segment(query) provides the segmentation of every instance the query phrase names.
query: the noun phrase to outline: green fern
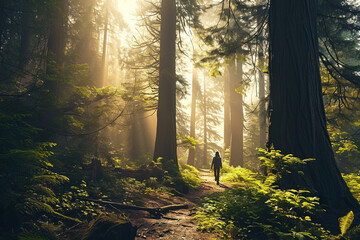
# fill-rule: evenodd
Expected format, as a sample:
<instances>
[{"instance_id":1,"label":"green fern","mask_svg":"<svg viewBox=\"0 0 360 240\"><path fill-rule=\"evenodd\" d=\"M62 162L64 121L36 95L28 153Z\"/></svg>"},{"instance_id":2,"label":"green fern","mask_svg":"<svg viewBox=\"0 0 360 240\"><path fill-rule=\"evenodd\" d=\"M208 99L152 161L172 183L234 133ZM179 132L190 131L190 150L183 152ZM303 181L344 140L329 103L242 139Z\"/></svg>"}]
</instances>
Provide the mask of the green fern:
<instances>
[{"instance_id":1,"label":"green fern","mask_svg":"<svg viewBox=\"0 0 360 240\"><path fill-rule=\"evenodd\" d=\"M48 240L47 238L31 233L23 233L19 235L18 239L21 240Z\"/></svg>"},{"instance_id":2,"label":"green fern","mask_svg":"<svg viewBox=\"0 0 360 240\"><path fill-rule=\"evenodd\" d=\"M81 221L75 218L69 217L62 214L54 210L53 207L48 204L37 200L32 198L28 198L30 199L27 199L24 205L24 213L29 214L27 215L32 215L36 213L45 213L54 215L64 219L80 223Z\"/></svg>"},{"instance_id":3,"label":"green fern","mask_svg":"<svg viewBox=\"0 0 360 240\"><path fill-rule=\"evenodd\" d=\"M341 232L341 236L344 236L347 231L350 227L354 219L354 215L353 211L350 211L348 214L340 218L339 219L339 225Z\"/></svg>"}]
</instances>

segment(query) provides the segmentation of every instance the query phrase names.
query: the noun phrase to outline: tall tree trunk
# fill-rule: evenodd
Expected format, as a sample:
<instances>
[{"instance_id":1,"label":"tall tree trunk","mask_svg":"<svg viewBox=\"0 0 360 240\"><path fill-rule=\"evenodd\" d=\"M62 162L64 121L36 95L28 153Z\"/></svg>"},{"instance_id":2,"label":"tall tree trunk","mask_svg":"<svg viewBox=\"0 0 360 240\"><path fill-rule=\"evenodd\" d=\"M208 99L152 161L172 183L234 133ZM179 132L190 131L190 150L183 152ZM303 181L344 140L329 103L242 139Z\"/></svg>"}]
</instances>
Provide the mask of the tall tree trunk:
<instances>
[{"instance_id":1,"label":"tall tree trunk","mask_svg":"<svg viewBox=\"0 0 360 240\"><path fill-rule=\"evenodd\" d=\"M68 5L68 0L57 0L56 3L57 8L54 11L54 15L50 25L48 43L48 53L53 54L53 58L58 65L62 65L64 60L66 41L66 30L68 10L69 6Z\"/></svg>"},{"instance_id":2,"label":"tall tree trunk","mask_svg":"<svg viewBox=\"0 0 360 240\"><path fill-rule=\"evenodd\" d=\"M276 149L280 150L285 154L293 154L301 159L310 158L317 159L308 163L303 171L303 175L293 173L286 176L280 184L281 188L307 188L320 197L320 201L325 205L328 210L322 222L330 226L338 226L338 217L343 216L352 209L358 215L360 207L358 203L352 195L342 177L335 162L334 156L326 126L326 121L322 95L321 81L319 69L318 50L318 41L316 25L317 8L318 0L270 0L269 24L270 44L269 55L270 85L270 110L269 143Z\"/></svg>"},{"instance_id":3,"label":"tall tree trunk","mask_svg":"<svg viewBox=\"0 0 360 240\"><path fill-rule=\"evenodd\" d=\"M195 139L196 118L196 104L198 88L198 76L196 67L194 65L192 76L192 94L191 111L190 130L190 137ZM195 162L195 149L191 147L189 150L188 159L187 163L194 166Z\"/></svg>"},{"instance_id":4,"label":"tall tree trunk","mask_svg":"<svg viewBox=\"0 0 360 240\"><path fill-rule=\"evenodd\" d=\"M267 117L265 105L265 77L263 72L261 71L263 70L259 70L259 102L260 100L259 107L259 145L261 148L265 148L266 140L266 119ZM259 58L262 59L263 61L263 58Z\"/></svg>"},{"instance_id":5,"label":"tall tree trunk","mask_svg":"<svg viewBox=\"0 0 360 240\"><path fill-rule=\"evenodd\" d=\"M258 143L260 148L265 148L266 142L267 124L267 119L266 102L265 97L268 91L266 90L265 81L265 75L263 71L265 68L265 61L266 55L265 57L266 41L267 43L266 38L264 31L262 31L260 35L260 39L258 55L258 71L259 87L258 85L259 91L259 112L258 116L259 122L259 141ZM256 20L257 24L261 24L263 16L259 15ZM256 0L256 4L260 5L264 3L264 0Z\"/></svg>"},{"instance_id":6,"label":"tall tree trunk","mask_svg":"<svg viewBox=\"0 0 360 240\"><path fill-rule=\"evenodd\" d=\"M80 27L78 35L78 40L75 47L75 53L78 57L78 63L83 63L88 65L89 71L89 84L95 86L99 86L99 80L101 76L101 63L98 57L99 42L100 30L96 28L98 28L100 24L94 24L96 3L96 0L87 0L82 2L82 9L81 18L79 19L79 23Z\"/></svg>"},{"instance_id":7,"label":"tall tree trunk","mask_svg":"<svg viewBox=\"0 0 360 240\"><path fill-rule=\"evenodd\" d=\"M105 13L104 30L103 38L102 55L101 70L101 74L100 78L99 87L103 87L106 81L107 75L106 57L107 55L107 47L108 29L108 20L109 16L108 1L105 1L104 5L105 9Z\"/></svg>"},{"instance_id":8,"label":"tall tree trunk","mask_svg":"<svg viewBox=\"0 0 360 240\"><path fill-rule=\"evenodd\" d=\"M171 170L178 171L176 135L176 83L175 60L176 23L176 4L175 0L162 0L161 10L160 43L160 54L159 77L159 91L158 100L157 123L157 128L155 145L154 158L156 161L160 156L167 167Z\"/></svg>"},{"instance_id":9,"label":"tall tree trunk","mask_svg":"<svg viewBox=\"0 0 360 240\"><path fill-rule=\"evenodd\" d=\"M68 9L69 7L68 0L56 0L56 9L53 9L54 13L53 17L49 26L49 34L47 46L48 48L48 58L56 62L57 66L61 68L64 62L66 39ZM59 85L57 81L47 82L48 89L56 96L59 96ZM47 67L46 71L48 75L56 74L51 67L49 68L47 63Z\"/></svg>"},{"instance_id":10,"label":"tall tree trunk","mask_svg":"<svg viewBox=\"0 0 360 240\"><path fill-rule=\"evenodd\" d=\"M242 75L242 63L238 62L235 69L235 59L232 59L229 64L230 88L230 100L231 122L231 129L230 166L244 166L243 153L243 111L242 94L236 92L236 88L241 87Z\"/></svg>"},{"instance_id":11,"label":"tall tree trunk","mask_svg":"<svg viewBox=\"0 0 360 240\"><path fill-rule=\"evenodd\" d=\"M29 3L25 1L23 3L23 11L21 17L21 37L20 48L18 64L18 68L21 72L25 68L27 64L29 59L30 49L31 30L32 18L32 14L31 12L32 10Z\"/></svg>"},{"instance_id":12,"label":"tall tree trunk","mask_svg":"<svg viewBox=\"0 0 360 240\"><path fill-rule=\"evenodd\" d=\"M238 104L237 109L238 107L239 120L238 133L237 131L239 138L239 151L238 149L239 157L239 162L241 167L244 167L244 121L243 102L243 97L242 93L237 95L238 99ZM237 62L237 81L240 87L243 85L243 67L242 62L240 62L238 57Z\"/></svg>"},{"instance_id":13,"label":"tall tree trunk","mask_svg":"<svg viewBox=\"0 0 360 240\"><path fill-rule=\"evenodd\" d=\"M43 87L48 90L50 94L49 103L54 104L52 108L48 108L41 119L42 123L40 124L45 127L41 134L43 138L51 141L58 142L59 140L53 126L56 122L59 115L55 106L57 102L61 97L60 74L62 73L65 53L67 26L68 8L69 10L68 0L55 0L56 5L49 10L53 12L48 28L47 56L46 67L46 74L48 77Z\"/></svg>"},{"instance_id":14,"label":"tall tree trunk","mask_svg":"<svg viewBox=\"0 0 360 240\"><path fill-rule=\"evenodd\" d=\"M230 120L230 84L229 79L229 66L227 66L225 71L223 79L224 79L224 151L223 156L225 156L225 151L230 148L231 137Z\"/></svg>"},{"instance_id":15,"label":"tall tree trunk","mask_svg":"<svg viewBox=\"0 0 360 240\"><path fill-rule=\"evenodd\" d=\"M203 75L203 93L204 109L203 116L204 126L204 130L203 134L204 134L203 138L204 142L203 155L203 166L207 166L208 165L207 160L208 162L207 155L208 146L207 143L207 102L206 85L206 73L204 70Z\"/></svg>"}]
</instances>

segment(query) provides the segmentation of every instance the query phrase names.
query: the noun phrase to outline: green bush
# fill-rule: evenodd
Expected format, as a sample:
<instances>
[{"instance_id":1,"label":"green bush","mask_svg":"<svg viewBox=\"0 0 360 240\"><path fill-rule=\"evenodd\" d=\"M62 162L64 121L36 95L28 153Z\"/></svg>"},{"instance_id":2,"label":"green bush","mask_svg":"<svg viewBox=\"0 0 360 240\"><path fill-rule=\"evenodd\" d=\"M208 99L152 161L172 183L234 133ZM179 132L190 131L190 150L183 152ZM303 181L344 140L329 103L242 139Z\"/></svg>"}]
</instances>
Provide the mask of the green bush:
<instances>
[{"instance_id":1,"label":"green bush","mask_svg":"<svg viewBox=\"0 0 360 240\"><path fill-rule=\"evenodd\" d=\"M271 176L275 177L275 182L279 184L285 176L289 174L303 174L302 169L309 161L313 161L313 158L305 159L301 159L292 155L292 154L283 155L280 150L274 150L268 151L264 149L258 148L260 155L258 158L261 163L261 168L266 176Z\"/></svg>"},{"instance_id":2,"label":"green bush","mask_svg":"<svg viewBox=\"0 0 360 240\"><path fill-rule=\"evenodd\" d=\"M360 178L359 173L353 173L349 174L343 174L343 177L347 184L354 197L360 202Z\"/></svg>"},{"instance_id":3,"label":"green bush","mask_svg":"<svg viewBox=\"0 0 360 240\"><path fill-rule=\"evenodd\" d=\"M319 199L310 195L310 191L293 189L281 190L274 184L280 180L283 174L288 174L292 171L298 171L304 163L291 155L284 156L278 151L271 151L270 153L266 152L260 158L265 168L267 177L239 167L235 168L224 165L223 180L234 182L242 182L245 187L229 189L223 192L218 192L213 194L206 198L198 209L196 217L199 221L199 229L206 231L216 231L223 239L328 239L333 236L320 225L312 221L313 216L322 212L319 206Z\"/></svg>"},{"instance_id":4,"label":"green bush","mask_svg":"<svg viewBox=\"0 0 360 240\"><path fill-rule=\"evenodd\" d=\"M226 239L325 239L330 235L321 226L311 221L311 216L317 211L318 199L313 197L305 197L302 191L293 190L285 191L264 186L258 187L251 184L251 187L225 190L225 192L218 192L204 199L203 203L198 209L196 217L199 221L199 229L206 231L215 231L222 237Z\"/></svg>"},{"instance_id":5,"label":"green bush","mask_svg":"<svg viewBox=\"0 0 360 240\"><path fill-rule=\"evenodd\" d=\"M44 232L40 219L46 219L57 218L60 220L66 220L75 221L77 220L64 216L52 207L56 204L60 202L54 191L55 187L70 180L65 176L57 173L52 170L53 166L50 159L53 154L50 149L56 145L55 143L34 141L42 130L33 126L28 122L31 115L21 114L7 114L0 112L0 126L2 130L0 137L0 191L2 194L0 196L0 238L9 239L18 233L29 234L40 232Z\"/></svg>"},{"instance_id":6,"label":"green bush","mask_svg":"<svg viewBox=\"0 0 360 240\"><path fill-rule=\"evenodd\" d=\"M201 183L201 179L199 173L199 171L194 167L190 165L186 165L186 164L180 166L180 171L184 182L191 188L195 188L199 187Z\"/></svg>"},{"instance_id":7,"label":"green bush","mask_svg":"<svg viewBox=\"0 0 360 240\"><path fill-rule=\"evenodd\" d=\"M254 173L250 170L245 168L237 167L232 167L226 164L223 164L223 169L221 170L222 178L223 181L232 182L238 182L249 183L257 185L260 185L264 179L264 177L258 174Z\"/></svg>"},{"instance_id":8,"label":"green bush","mask_svg":"<svg viewBox=\"0 0 360 240\"><path fill-rule=\"evenodd\" d=\"M84 199L89 197L87 190L87 184L84 180L79 186L70 186L65 193L60 194L59 198L59 202L56 206L56 210L67 216L71 216L78 219L91 221L93 218L98 216L101 210L104 210L104 208L98 204L90 201L87 201Z\"/></svg>"}]
</instances>

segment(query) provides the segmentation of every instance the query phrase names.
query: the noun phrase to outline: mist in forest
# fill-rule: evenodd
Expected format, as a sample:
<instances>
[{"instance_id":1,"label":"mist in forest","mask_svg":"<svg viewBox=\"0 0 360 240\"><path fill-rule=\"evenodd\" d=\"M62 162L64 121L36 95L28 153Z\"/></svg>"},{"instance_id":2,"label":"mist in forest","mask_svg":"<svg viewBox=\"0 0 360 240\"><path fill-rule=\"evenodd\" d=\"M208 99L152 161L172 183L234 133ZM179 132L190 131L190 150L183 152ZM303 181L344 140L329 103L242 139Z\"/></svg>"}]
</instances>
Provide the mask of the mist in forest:
<instances>
[{"instance_id":1,"label":"mist in forest","mask_svg":"<svg viewBox=\"0 0 360 240\"><path fill-rule=\"evenodd\" d=\"M230 56L226 58L208 61L203 61L211 47L201 42L201 37L188 25L184 31L180 33L181 45L177 50L178 57L176 70L178 75L177 112L178 156L179 160L183 163L192 162L195 166L209 168L213 153L220 151L227 161L230 161L230 152L231 132L229 128L231 123L230 112L230 83L235 91L234 95L238 98L242 98L245 105L238 109L243 114L242 119L234 119L233 121L243 125L248 131L236 134L243 136L234 137L246 142L236 155L245 155L247 166L257 170L255 147L265 147L265 136L266 132L265 113L266 75L258 65L263 63L258 56L252 56L258 64L247 60L240 64L240 56ZM100 42L102 42L102 51L107 49L105 59L106 76L103 81L103 86L128 86L133 97L137 99L127 107L128 123L114 123L111 131L104 131L100 136L115 144L121 145L124 149L126 156L133 160L142 157L151 155L154 150L156 127L156 109L143 105L152 104L143 99L146 95L150 96L153 92L149 79L156 78L157 71L151 62L157 62L152 58L158 39L152 35L151 31L159 30L158 19L152 18L150 12L157 11L145 3L137 5L133 3L131 7L124 7L123 15L128 17L123 19L123 28L117 32L111 34L105 34L105 29L100 36ZM221 5L217 5L202 14L198 23L210 27L218 21L225 26L226 19L220 19ZM248 114L250 118L257 118L261 111L264 120L260 131L260 126L248 125L245 115ZM132 52L141 51L139 60L129 60L129 55L135 56ZM189 147L189 143L183 138L189 136L198 144ZM190 136L191 117L195 123L194 135ZM189 159L189 152L195 149L194 160ZM236 61L237 66L230 70L231 61ZM237 67L244 69L244 73L238 73ZM127 2L122 3L118 2L118 6L127 6ZM267 46L265 42L256 51ZM145 33L142 29L151 29L149 33ZM196 105L193 113L191 109L192 104ZM122 133L120 138L115 132ZM118 54L119 50L120 45L122 54ZM121 71L116 67L120 65ZM243 156L241 161L244 166Z\"/></svg>"},{"instance_id":2,"label":"mist in forest","mask_svg":"<svg viewBox=\"0 0 360 240\"><path fill-rule=\"evenodd\" d=\"M0 192L0 239L84 239L285 239L360 239L359 223L360 215L360 107L359 103L360 71L360 4L358 0L144 0L1 0L0 5Z\"/></svg>"}]
</instances>

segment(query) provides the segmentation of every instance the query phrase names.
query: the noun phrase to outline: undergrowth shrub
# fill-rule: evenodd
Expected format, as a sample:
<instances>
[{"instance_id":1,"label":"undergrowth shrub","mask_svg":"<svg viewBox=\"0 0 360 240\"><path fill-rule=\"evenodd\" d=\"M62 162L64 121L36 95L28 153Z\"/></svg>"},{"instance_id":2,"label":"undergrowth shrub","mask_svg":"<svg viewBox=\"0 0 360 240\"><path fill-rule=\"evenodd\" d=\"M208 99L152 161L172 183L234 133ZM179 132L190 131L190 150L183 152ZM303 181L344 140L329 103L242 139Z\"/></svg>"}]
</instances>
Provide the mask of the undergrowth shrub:
<instances>
[{"instance_id":1,"label":"undergrowth shrub","mask_svg":"<svg viewBox=\"0 0 360 240\"><path fill-rule=\"evenodd\" d=\"M185 164L180 166L180 171L184 182L191 188L195 188L199 187L201 183L201 179L199 173L199 171L194 167L190 165Z\"/></svg>"},{"instance_id":2,"label":"undergrowth shrub","mask_svg":"<svg viewBox=\"0 0 360 240\"><path fill-rule=\"evenodd\" d=\"M257 184L257 185L261 184L264 179L265 178L261 175L254 173L250 170L245 168L237 167L232 167L226 164L224 165L223 163L223 167L222 171L221 172L223 181L232 182L242 182L246 183Z\"/></svg>"},{"instance_id":3,"label":"undergrowth shrub","mask_svg":"<svg viewBox=\"0 0 360 240\"><path fill-rule=\"evenodd\" d=\"M74 217L82 221L86 220L89 221L98 216L103 209L104 211L104 207L96 203L89 201L84 200L89 197L89 193L87 191L87 182L83 181L79 186L72 186L65 192L59 196L60 202L56 206L57 210L65 215Z\"/></svg>"},{"instance_id":4,"label":"undergrowth shrub","mask_svg":"<svg viewBox=\"0 0 360 240\"><path fill-rule=\"evenodd\" d=\"M359 173L352 173L350 174L343 174L343 177L347 184L347 185L355 198L360 202L360 177Z\"/></svg>"},{"instance_id":5,"label":"undergrowth shrub","mask_svg":"<svg viewBox=\"0 0 360 240\"><path fill-rule=\"evenodd\" d=\"M49 159L54 153L49 150L57 144L49 142L39 142L34 140L42 130L29 123L30 114L5 114L0 111L0 126L2 130L0 134L0 205L0 239L15 239L29 235L38 235L39 238L47 232L44 228L44 222L54 218L58 219L58 221L78 221L62 214L54 209L54 205L60 202L54 190L57 186L69 181L67 177L53 171L53 165Z\"/></svg>"},{"instance_id":6,"label":"undergrowth shrub","mask_svg":"<svg viewBox=\"0 0 360 240\"><path fill-rule=\"evenodd\" d=\"M320 225L312 222L310 217L317 211L318 199L314 197L304 197L302 191L293 190L285 191L272 188L265 185L261 186L253 186L245 188L230 189L223 192L218 192L206 198L205 198L195 217L199 220L199 229L206 231L215 231L222 237L226 239L291 239L296 236L294 239L302 239L308 237L311 239L322 239L328 237L329 233L323 229Z\"/></svg>"},{"instance_id":7,"label":"undergrowth shrub","mask_svg":"<svg viewBox=\"0 0 360 240\"><path fill-rule=\"evenodd\" d=\"M300 238L321 239L327 237L329 233L323 229L317 224L312 222L310 216L314 209L310 206L318 205L316 199L310 199L303 197L297 192L279 192L273 193L264 191L258 188L239 188L216 193L205 199L201 207L199 207L196 217L199 221L199 229L206 231L215 231L222 237L226 239L293 239L292 236L297 236ZM300 211L304 203L308 206L306 210Z\"/></svg>"},{"instance_id":8,"label":"undergrowth shrub","mask_svg":"<svg viewBox=\"0 0 360 240\"><path fill-rule=\"evenodd\" d=\"M223 239L329 239L333 236L319 224L312 221L313 216L322 212L319 206L319 199L310 195L310 191L293 189L285 190L280 189L275 185L281 178L282 174L288 174L292 171L298 171L299 167L304 164L297 158L290 155L284 156L278 151L272 151L262 155L260 160L265 164L266 176L239 167L235 168L229 167L225 165L222 180L237 182L243 182L246 187L235 188L229 189L223 192L218 192L211 195L204 199L202 204L198 209L196 217L199 221L199 229L206 231L216 231Z\"/></svg>"},{"instance_id":9,"label":"undergrowth shrub","mask_svg":"<svg viewBox=\"0 0 360 240\"><path fill-rule=\"evenodd\" d=\"M312 158L306 159L301 159L290 154L286 155L281 154L280 150L274 150L268 151L264 149L258 148L260 155L258 158L261 163L261 168L265 176L275 177L276 184L282 183L283 184L287 184L281 179L285 179L286 176L290 174L298 174L303 175L302 169L308 162L316 160Z\"/></svg>"},{"instance_id":10,"label":"undergrowth shrub","mask_svg":"<svg viewBox=\"0 0 360 240\"><path fill-rule=\"evenodd\" d=\"M340 221L342 219L339 219L340 226L340 228L342 231L341 237L343 237L343 239L360 239L360 225L358 225L350 229L348 229L352 223L352 221L355 219L352 215L352 220L351 218L350 221L348 216L353 214L352 211L348 213L348 215L343 217L347 220L347 224L348 228L347 227L345 231L343 230L344 226L343 227L341 223L346 221ZM343 177L349 188L354 197L360 202L360 178L359 173L352 173L348 174L343 174Z\"/></svg>"}]
</instances>

